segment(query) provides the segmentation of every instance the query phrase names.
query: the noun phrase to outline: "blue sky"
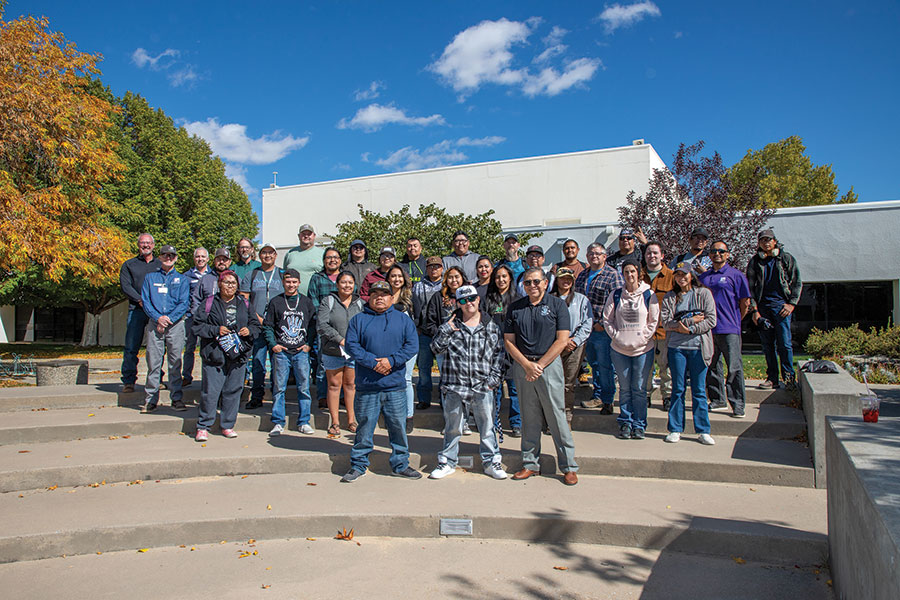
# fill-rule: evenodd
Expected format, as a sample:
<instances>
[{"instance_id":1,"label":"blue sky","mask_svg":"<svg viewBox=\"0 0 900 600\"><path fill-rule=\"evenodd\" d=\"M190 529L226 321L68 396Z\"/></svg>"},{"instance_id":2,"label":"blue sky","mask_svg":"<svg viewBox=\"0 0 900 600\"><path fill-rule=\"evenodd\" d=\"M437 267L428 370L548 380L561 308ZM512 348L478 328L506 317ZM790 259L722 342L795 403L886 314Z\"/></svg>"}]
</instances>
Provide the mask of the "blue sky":
<instances>
[{"instance_id":1,"label":"blue sky","mask_svg":"<svg viewBox=\"0 0 900 600\"><path fill-rule=\"evenodd\" d=\"M209 142L259 210L261 193L278 170L278 184L287 185L451 164L461 164L626 145L642 137L668 162L679 143L702 139L731 165L750 150L794 134L802 137L815 164L832 164L842 194L852 185L863 201L900 199L894 159L900 126L895 110L900 96L899 3L885 2L603 2L371 2L259 3L224 1L146 2L10 1L5 19L25 14L43 15L83 51L103 53L102 79L117 95L131 89Z\"/></svg>"}]
</instances>

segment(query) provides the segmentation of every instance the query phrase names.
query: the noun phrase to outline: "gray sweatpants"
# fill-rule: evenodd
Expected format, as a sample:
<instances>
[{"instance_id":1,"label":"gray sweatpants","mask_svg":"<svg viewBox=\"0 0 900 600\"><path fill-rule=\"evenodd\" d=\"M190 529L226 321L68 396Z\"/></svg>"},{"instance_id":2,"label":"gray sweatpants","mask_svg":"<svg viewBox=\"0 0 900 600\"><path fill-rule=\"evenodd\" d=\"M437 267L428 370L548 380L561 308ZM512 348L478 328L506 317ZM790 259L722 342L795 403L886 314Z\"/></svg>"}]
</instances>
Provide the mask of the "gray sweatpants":
<instances>
[{"instance_id":1,"label":"gray sweatpants","mask_svg":"<svg viewBox=\"0 0 900 600\"><path fill-rule=\"evenodd\" d=\"M527 381L524 369L515 361L513 365L513 373L517 389L522 419L522 428L521 449L524 468L534 471L539 471L539 459L541 451L542 417L546 418L556 449L559 467L562 472L579 470L574 455L574 442L565 414L564 380L562 360L558 357L544 369L541 377L532 382Z\"/></svg>"},{"instance_id":2,"label":"gray sweatpants","mask_svg":"<svg viewBox=\"0 0 900 600\"><path fill-rule=\"evenodd\" d=\"M149 369L145 386L146 402L153 405L158 404L162 364L164 356L168 356L167 364L169 379L170 398L172 402L182 400L182 354L185 343L185 319L179 321L169 326L163 333L159 333L156 328L156 323L152 321L147 325L147 336L146 355Z\"/></svg>"},{"instance_id":3,"label":"gray sweatpants","mask_svg":"<svg viewBox=\"0 0 900 600\"><path fill-rule=\"evenodd\" d=\"M234 429L243 390L245 363L227 362L223 365L217 366L201 364L202 380L201 397L197 429L209 430L215 422L218 401L221 396L221 404L220 425L221 429Z\"/></svg>"}]
</instances>

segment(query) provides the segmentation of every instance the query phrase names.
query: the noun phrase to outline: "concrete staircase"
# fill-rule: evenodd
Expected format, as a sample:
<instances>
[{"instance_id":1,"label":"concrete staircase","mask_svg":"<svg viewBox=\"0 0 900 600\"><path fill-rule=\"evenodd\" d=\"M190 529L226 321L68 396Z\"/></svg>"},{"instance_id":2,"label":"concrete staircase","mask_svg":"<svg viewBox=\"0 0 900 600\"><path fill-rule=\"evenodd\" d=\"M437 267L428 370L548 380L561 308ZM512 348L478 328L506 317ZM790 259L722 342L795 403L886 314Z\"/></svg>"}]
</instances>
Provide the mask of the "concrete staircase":
<instances>
[{"instance_id":1,"label":"concrete staircase","mask_svg":"<svg viewBox=\"0 0 900 600\"><path fill-rule=\"evenodd\" d=\"M339 528L353 528L358 539L390 546L390 540L440 540L440 518L471 518L474 539L540 542L558 547L582 544L648 553L648 574L661 559L718 568L736 564L759 570L761 581L772 569L797 568L791 586L778 588L798 598L828 596L825 491L815 489L809 449L801 442L806 428L802 412L790 406L790 394L750 389L746 420L711 412L714 447L699 445L689 426L679 444L665 444L666 416L654 396L645 441L616 439L615 416L601 416L597 410L577 409L573 424L580 482L574 487L562 486L550 436L543 436L542 477L522 482L492 480L481 473L477 434L462 439L460 455L474 457L474 467L441 481L407 481L389 477L387 435L378 428L371 472L351 486L337 482L348 467L351 437L327 438L327 415L314 409L316 435L299 435L292 420L289 433L269 440L268 402L262 410L240 412L235 440L213 435L205 445L192 441L198 411L172 412L163 391L158 412L148 416L137 412L142 393L120 394L116 383L60 388L21 388L0 391L0 564L0 581L25 582L30 562L101 553L156 551L238 540L330 539ZM443 420L438 406L415 414L411 464L426 474L435 466ZM519 440L507 436L501 448L508 472L520 469ZM719 597L764 597L767 591L745 586ZM199 398L199 381L185 391L188 404ZM464 542L442 540L465 556ZM338 552L319 543L312 552Z\"/></svg>"}]
</instances>

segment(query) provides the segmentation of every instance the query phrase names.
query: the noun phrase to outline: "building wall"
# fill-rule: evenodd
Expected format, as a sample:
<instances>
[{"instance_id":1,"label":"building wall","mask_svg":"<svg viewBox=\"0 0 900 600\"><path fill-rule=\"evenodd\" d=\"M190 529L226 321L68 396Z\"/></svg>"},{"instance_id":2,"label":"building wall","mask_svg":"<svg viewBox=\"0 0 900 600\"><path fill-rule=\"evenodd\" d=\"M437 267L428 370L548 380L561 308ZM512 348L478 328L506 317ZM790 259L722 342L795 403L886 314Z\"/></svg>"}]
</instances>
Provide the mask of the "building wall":
<instances>
[{"instance_id":1,"label":"building wall","mask_svg":"<svg viewBox=\"0 0 900 600\"><path fill-rule=\"evenodd\" d=\"M559 223L596 223L616 219L617 209L629 191L646 192L653 169L666 167L650 144L433 169L421 171L264 189L262 201L262 238L282 249L297 245L297 226L308 222L315 226L319 234L334 234L338 223L358 218L358 204L369 210L384 212L398 209L405 204L415 207L433 202L449 211L476 214L494 208L498 220L506 227L521 227Z\"/></svg>"}]
</instances>

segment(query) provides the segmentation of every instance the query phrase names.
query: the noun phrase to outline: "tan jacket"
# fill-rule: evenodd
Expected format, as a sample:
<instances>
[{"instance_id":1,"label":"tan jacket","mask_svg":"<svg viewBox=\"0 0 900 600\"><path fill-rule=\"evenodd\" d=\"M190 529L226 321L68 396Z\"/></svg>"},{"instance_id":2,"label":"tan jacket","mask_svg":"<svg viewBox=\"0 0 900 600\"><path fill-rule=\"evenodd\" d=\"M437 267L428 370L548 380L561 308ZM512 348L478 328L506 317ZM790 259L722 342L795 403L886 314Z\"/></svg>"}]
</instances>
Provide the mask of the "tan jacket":
<instances>
[{"instance_id":1,"label":"tan jacket","mask_svg":"<svg viewBox=\"0 0 900 600\"><path fill-rule=\"evenodd\" d=\"M661 264L661 271L651 282L645 268L642 271L642 280L650 286L650 289L656 293L658 301L661 305L662 301L666 294L674 289L674 271L664 264ZM652 339L664 339L666 335L662 320L659 325Z\"/></svg>"}]
</instances>

